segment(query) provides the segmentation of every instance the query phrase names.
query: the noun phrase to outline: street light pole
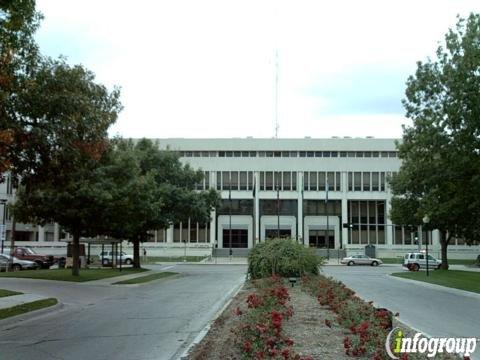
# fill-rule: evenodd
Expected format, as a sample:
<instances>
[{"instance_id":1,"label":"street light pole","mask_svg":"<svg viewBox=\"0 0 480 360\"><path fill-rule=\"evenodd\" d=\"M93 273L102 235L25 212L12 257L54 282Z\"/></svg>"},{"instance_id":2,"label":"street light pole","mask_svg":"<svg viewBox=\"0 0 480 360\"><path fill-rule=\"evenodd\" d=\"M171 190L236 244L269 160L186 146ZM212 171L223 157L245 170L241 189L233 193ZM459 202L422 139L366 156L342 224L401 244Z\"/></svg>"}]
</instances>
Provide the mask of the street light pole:
<instances>
[{"instance_id":1,"label":"street light pole","mask_svg":"<svg viewBox=\"0 0 480 360\"><path fill-rule=\"evenodd\" d=\"M5 253L4 252L4 243L6 235L6 208L7 200L5 199L0 199L0 204L4 205L3 206L2 227L0 234L1 240L1 254Z\"/></svg>"},{"instance_id":2,"label":"street light pole","mask_svg":"<svg viewBox=\"0 0 480 360\"><path fill-rule=\"evenodd\" d=\"M232 207L231 188L231 172L229 172L229 256L231 261L232 255Z\"/></svg>"},{"instance_id":3,"label":"street light pole","mask_svg":"<svg viewBox=\"0 0 480 360\"><path fill-rule=\"evenodd\" d=\"M430 219L428 215L426 215L423 217L423 221L426 226L425 225L426 231L426 272L427 278L429 275L429 267L428 248L429 237L428 228L428 224L430 221Z\"/></svg>"},{"instance_id":4,"label":"street light pole","mask_svg":"<svg viewBox=\"0 0 480 360\"><path fill-rule=\"evenodd\" d=\"M276 186L277 196L277 238L280 239L280 210L279 193L279 186L277 182Z\"/></svg>"}]
</instances>

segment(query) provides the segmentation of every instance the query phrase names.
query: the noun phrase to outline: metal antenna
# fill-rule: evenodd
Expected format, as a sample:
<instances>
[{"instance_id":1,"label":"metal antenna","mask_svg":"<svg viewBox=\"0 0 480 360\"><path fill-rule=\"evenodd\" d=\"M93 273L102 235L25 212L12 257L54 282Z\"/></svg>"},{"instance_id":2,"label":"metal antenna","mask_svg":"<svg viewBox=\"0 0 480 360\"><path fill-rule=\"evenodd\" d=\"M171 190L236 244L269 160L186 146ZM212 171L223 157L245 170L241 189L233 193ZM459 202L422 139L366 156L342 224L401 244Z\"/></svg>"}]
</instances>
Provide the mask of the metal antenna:
<instances>
[{"instance_id":1,"label":"metal antenna","mask_svg":"<svg viewBox=\"0 0 480 360\"><path fill-rule=\"evenodd\" d=\"M275 90L274 97L274 128L275 138L278 138L279 123L278 120L278 49L276 49L275 52L275 87L274 92Z\"/></svg>"}]
</instances>

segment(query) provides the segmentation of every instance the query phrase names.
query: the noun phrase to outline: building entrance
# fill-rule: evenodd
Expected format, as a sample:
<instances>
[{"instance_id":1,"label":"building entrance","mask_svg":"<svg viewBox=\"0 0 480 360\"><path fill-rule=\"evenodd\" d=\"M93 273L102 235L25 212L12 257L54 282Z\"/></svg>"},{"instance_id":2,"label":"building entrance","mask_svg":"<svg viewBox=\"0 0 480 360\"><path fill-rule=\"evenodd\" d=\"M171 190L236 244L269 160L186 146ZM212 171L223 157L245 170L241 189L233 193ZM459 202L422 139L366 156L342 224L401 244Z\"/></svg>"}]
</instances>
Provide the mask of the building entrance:
<instances>
[{"instance_id":1,"label":"building entrance","mask_svg":"<svg viewBox=\"0 0 480 360\"><path fill-rule=\"evenodd\" d=\"M231 244L230 241L230 229L223 229L223 248L248 248L248 229L235 229L231 228Z\"/></svg>"}]
</instances>

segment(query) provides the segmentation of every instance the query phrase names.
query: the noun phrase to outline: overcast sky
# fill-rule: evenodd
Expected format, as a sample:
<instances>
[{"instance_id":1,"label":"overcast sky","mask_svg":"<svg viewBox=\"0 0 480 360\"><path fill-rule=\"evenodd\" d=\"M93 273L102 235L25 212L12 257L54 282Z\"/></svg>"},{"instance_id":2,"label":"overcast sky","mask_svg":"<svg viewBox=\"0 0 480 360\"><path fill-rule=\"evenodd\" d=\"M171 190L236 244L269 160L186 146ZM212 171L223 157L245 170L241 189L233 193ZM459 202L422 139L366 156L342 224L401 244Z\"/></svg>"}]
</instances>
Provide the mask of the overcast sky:
<instances>
[{"instance_id":1,"label":"overcast sky","mask_svg":"<svg viewBox=\"0 0 480 360\"><path fill-rule=\"evenodd\" d=\"M36 37L44 54L54 56L65 55L72 64L81 63L94 72L98 80L110 88L117 84L121 89L124 108L110 134L131 137L273 137L275 113L275 74L278 73L278 102L279 138L349 136L401 137L401 124L407 123L401 103L407 77L415 71L417 61L432 55L448 28L455 26L457 13L465 17L470 12L480 12L480 1L462 0L340 1L184 0L167 1L143 0L132 1L110 0L37 0L37 6L45 18Z\"/></svg>"}]
</instances>

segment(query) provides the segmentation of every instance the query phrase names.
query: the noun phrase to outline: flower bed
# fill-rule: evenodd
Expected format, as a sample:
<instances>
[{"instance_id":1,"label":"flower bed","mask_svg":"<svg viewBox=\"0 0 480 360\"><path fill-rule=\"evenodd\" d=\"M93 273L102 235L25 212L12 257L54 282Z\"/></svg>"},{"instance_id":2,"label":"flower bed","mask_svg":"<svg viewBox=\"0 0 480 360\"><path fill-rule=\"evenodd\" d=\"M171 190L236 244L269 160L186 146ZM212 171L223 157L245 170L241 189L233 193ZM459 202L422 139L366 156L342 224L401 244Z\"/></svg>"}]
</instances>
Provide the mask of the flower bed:
<instances>
[{"instance_id":1,"label":"flower bed","mask_svg":"<svg viewBox=\"0 0 480 360\"><path fill-rule=\"evenodd\" d=\"M237 336L237 346L242 347L242 359L299 359L306 360L313 359L310 357L302 357L292 351L293 340L283 334L283 323L293 315L293 309L289 304L290 297L287 288L284 286L283 279L275 276L271 278L254 281L255 291L249 294L246 300L246 307L236 307L235 314L239 316L241 320L240 326L233 330Z\"/></svg>"},{"instance_id":2,"label":"flower bed","mask_svg":"<svg viewBox=\"0 0 480 360\"><path fill-rule=\"evenodd\" d=\"M374 359L379 359L388 358L384 348L386 336L392 327L392 313L385 309L377 309L370 304L364 301L355 295L353 291L340 282L322 276L312 277L306 276L302 278L302 287L312 295L316 297L320 305L329 307L337 316L337 320L340 325L350 330L351 334L345 337L343 342L346 354L350 356L368 356Z\"/></svg>"}]
</instances>

